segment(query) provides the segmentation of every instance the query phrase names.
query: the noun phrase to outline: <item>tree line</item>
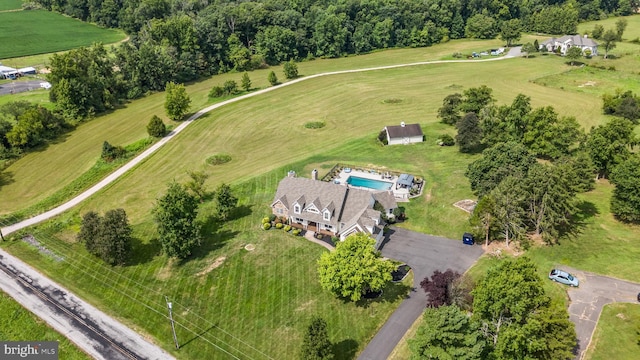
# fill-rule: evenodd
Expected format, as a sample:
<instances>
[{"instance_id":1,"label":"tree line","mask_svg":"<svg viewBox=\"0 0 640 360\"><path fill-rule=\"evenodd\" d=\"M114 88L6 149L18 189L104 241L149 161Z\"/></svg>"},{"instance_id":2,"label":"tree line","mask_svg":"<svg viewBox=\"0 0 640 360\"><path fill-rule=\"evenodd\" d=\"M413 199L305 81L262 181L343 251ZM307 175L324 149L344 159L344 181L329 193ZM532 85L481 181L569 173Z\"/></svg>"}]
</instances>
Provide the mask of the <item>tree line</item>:
<instances>
[{"instance_id":1,"label":"tree line","mask_svg":"<svg viewBox=\"0 0 640 360\"><path fill-rule=\"evenodd\" d=\"M105 47L95 46L54 56L51 61L52 100L61 107L66 118L83 118L112 108L119 102L144 96L148 91L162 91L168 82L181 83L228 71L246 71L293 60L310 59L316 57L336 57L392 47L421 47L463 37L493 38L500 33L508 43L517 38L520 31L533 31L554 34L575 33L579 20L600 18L612 14L629 15L637 0L602 2L510 1L430 0L419 2L409 0L341 1L280 1L136 0L36 0L42 7L107 27L121 28L130 35L130 41L114 47L113 56L108 56Z\"/></svg>"},{"instance_id":2,"label":"tree line","mask_svg":"<svg viewBox=\"0 0 640 360\"><path fill-rule=\"evenodd\" d=\"M640 221L640 197L633 195L640 192L640 184L631 180L634 175L633 165L637 160L631 149L637 142L632 121L619 116L584 133L574 117L560 117L551 106L532 109L529 97L519 93L510 105L496 105L490 88L485 85L446 96L438 113L442 122L457 126L456 141L461 152L482 152L482 157L469 164L465 174L469 180L472 189L479 199L470 220L476 234L487 243L493 239L505 239L507 247L512 240L519 240L526 245L531 236L540 237L549 244L575 227L574 215L579 211L576 194L593 189L595 179L599 177L609 178L617 187L612 200L612 211L617 218L624 221L636 222Z\"/></svg>"}]
</instances>

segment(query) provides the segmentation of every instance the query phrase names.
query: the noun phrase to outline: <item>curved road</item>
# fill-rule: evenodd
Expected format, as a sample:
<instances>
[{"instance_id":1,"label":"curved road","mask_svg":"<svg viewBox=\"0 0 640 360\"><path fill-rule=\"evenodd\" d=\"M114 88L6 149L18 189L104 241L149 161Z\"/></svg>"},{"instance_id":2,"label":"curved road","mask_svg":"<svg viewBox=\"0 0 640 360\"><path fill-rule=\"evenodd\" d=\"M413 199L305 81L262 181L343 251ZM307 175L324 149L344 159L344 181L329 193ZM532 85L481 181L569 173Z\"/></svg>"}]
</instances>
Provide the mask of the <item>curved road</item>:
<instances>
[{"instance_id":1,"label":"curved road","mask_svg":"<svg viewBox=\"0 0 640 360\"><path fill-rule=\"evenodd\" d=\"M171 356L119 322L85 302L75 295L49 279L25 263L0 249L0 288L96 359L171 359ZM324 76L442 63L461 63L497 61L517 56L521 53L518 48L513 48L506 56L482 60L453 60L431 61L322 73L296 79L280 85L264 89L215 104L198 111L151 147L92 187L62 205L34 217L0 229L4 236L49 219L70 209L99 191L133 168L151 155L185 129L192 122L207 113L223 106L301 82Z\"/></svg>"}]
</instances>

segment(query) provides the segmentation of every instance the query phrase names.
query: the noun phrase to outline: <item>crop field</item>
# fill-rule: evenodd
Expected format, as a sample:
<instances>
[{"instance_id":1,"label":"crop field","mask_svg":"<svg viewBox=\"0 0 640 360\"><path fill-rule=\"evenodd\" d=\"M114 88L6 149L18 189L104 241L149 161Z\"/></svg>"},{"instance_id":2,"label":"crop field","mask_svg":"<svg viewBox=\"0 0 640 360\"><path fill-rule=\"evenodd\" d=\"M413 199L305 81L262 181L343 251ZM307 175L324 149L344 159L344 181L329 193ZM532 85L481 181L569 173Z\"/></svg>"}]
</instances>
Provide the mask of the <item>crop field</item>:
<instances>
[{"instance_id":1,"label":"crop field","mask_svg":"<svg viewBox=\"0 0 640 360\"><path fill-rule=\"evenodd\" d=\"M22 0L4 0L0 2L0 11L15 10L21 9L22 4Z\"/></svg>"},{"instance_id":2,"label":"crop field","mask_svg":"<svg viewBox=\"0 0 640 360\"><path fill-rule=\"evenodd\" d=\"M2 59L67 50L82 46L88 46L95 42L110 43L116 42L125 38L124 33L118 30L100 28L96 26L52 12L41 10L31 10L29 11L21 11L0 13L0 41L3 45L0 49L0 59Z\"/></svg>"},{"instance_id":3,"label":"crop field","mask_svg":"<svg viewBox=\"0 0 640 360\"><path fill-rule=\"evenodd\" d=\"M640 348L640 343L638 343L638 336L640 336L640 305L636 304L610 304L603 307L603 311L595 331L589 350L585 355L585 359L590 360L607 360L611 359L622 360L630 360L637 359Z\"/></svg>"},{"instance_id":4,"label":"crop field","mask_svg":"<svg viewBox=\"0 0 640 360\"><path fill-rule=\"evenodd\" d=\"M36 316L24 308L3 292L0 290L0 323L4 325L0 327L0 338L4 341L25 341L29 340L40 341L59 341L59 355L61 359L78 360L89 360L90 358L87 354L78 349L74 344L51 328Z\"/></svg>"}]
</instances>

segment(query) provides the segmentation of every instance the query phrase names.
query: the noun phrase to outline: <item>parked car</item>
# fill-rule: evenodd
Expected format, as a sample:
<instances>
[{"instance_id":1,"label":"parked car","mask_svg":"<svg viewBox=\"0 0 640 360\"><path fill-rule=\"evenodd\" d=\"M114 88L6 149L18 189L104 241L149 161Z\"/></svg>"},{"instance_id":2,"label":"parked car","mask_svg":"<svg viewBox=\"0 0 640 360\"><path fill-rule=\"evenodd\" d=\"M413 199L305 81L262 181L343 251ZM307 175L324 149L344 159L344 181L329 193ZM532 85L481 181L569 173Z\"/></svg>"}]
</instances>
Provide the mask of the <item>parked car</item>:
<instances>
[{"instance_id":1,"label":"parked car","mask_svg":"<svg viewBox=\"0 0 640 360\"><path fill-rule=\"evenodd\" d=\"M564 271L556 269L553 269L549 274L549 279L558 282L574 287L578 287L579 285L579 280L575 277L568 273Z\"/></svg>"}]
</instances>

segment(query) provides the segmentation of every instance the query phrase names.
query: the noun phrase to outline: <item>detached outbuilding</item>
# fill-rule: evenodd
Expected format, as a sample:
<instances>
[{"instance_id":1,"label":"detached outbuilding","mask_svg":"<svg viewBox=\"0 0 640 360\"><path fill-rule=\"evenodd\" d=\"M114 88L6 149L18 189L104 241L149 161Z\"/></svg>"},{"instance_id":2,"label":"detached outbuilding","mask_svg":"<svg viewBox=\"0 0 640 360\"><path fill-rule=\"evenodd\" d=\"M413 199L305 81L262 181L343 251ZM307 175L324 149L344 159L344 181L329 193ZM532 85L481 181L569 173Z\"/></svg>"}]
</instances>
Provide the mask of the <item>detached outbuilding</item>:
<instances>
[{"instance_id":1,"label":"detached outbuilding","mask_svg":"<svg viewBox=\"0 0 640 360\"><path fill-rule=\"evenodd\" d=\"M419 124L406 124L403 122L398 126L387 126L383 129L386 133L388 145L403 144L419 143L424 141L424 136L421 128Z\"/></svg>"}]
</instances>

